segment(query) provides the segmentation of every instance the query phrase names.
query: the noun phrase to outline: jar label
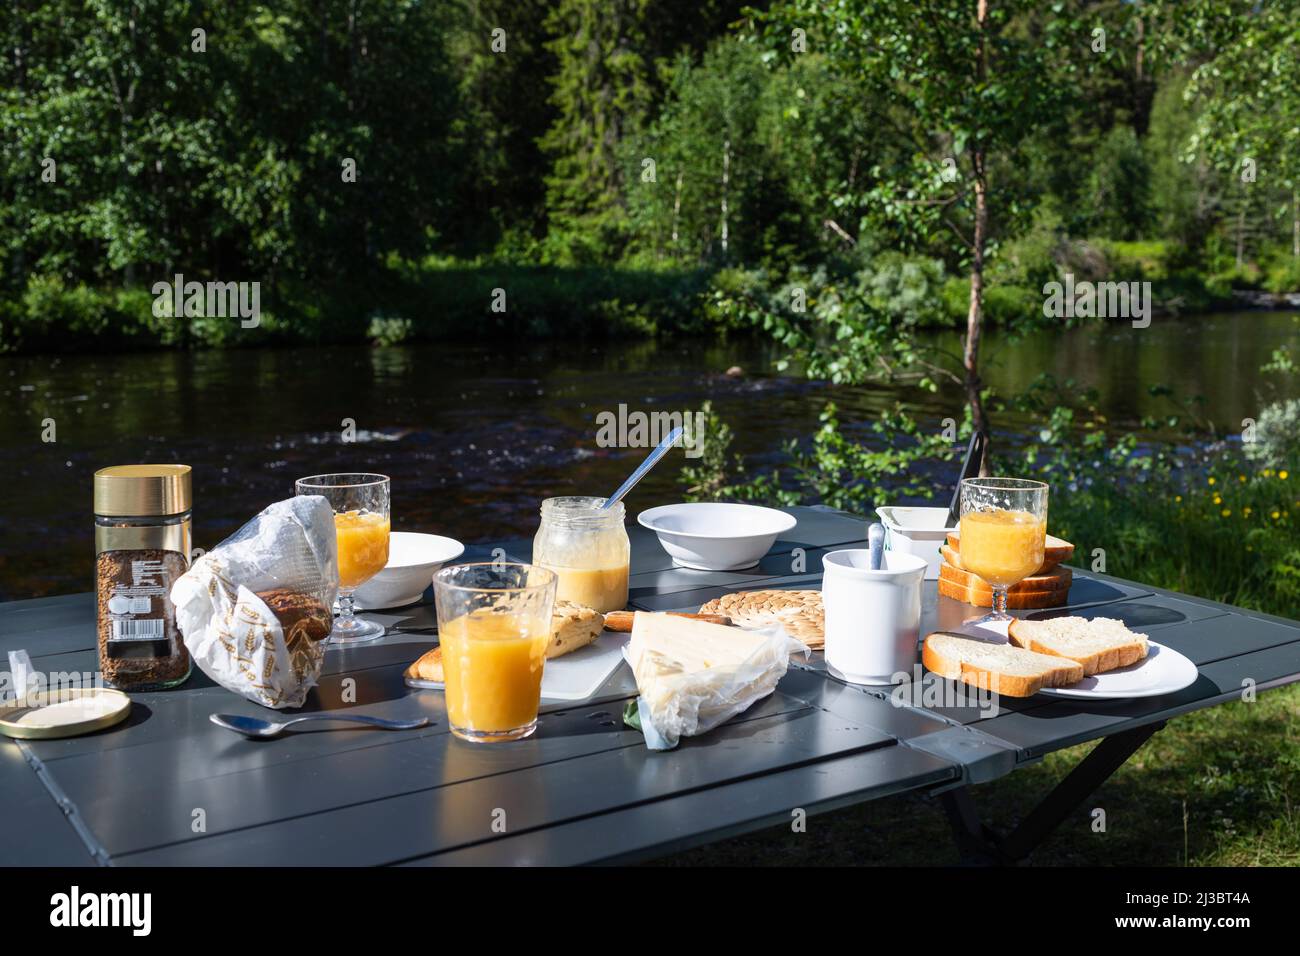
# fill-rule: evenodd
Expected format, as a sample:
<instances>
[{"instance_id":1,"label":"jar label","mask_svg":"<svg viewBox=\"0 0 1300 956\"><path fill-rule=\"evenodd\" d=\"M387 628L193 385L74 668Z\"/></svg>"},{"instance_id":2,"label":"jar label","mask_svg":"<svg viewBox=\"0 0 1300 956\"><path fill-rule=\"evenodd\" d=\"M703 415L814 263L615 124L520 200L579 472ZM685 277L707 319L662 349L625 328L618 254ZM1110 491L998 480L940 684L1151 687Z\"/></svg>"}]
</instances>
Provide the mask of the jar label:
<instances>
[{"instance_id":1,"label":"jar label","mask_svg":"<svg viewBox=\"0 0 1300 956\"><path fill-rule=\"evenodd\" d=\"M107 604L111 623L106 650L109 657L168 657L171 652L166 632L167 594L166 582L169 576L163 562L159 560L142 559L129 562L129 580L125 574L112 585ZM157 604L158 612L154 612L155 598L162 598Z\"/></svg>"}]
</instances>

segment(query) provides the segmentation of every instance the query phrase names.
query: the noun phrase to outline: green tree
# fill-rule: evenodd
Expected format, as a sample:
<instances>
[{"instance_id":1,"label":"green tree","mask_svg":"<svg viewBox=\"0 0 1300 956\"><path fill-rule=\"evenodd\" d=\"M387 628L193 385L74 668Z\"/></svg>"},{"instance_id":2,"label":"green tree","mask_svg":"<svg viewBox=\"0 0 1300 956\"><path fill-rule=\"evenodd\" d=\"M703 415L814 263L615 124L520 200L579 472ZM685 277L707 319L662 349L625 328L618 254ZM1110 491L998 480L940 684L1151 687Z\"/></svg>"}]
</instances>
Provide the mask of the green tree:
<instances>
[{"instance_id":1,"label":"green tree","mask_svg":"<svg viewBox=\"0 0 1300 956\"><path fill-rule=\"evenodd\" d=\"M1227 224L1240 265L1251 228L1246 221L1252 203L1268 202L1261 197L1241 195L1253 186L1264 187L1253 191L1279 195L1276 212L1289 218L1292 257L1300 261L1300 124L1296 120L1300 110L1300 5L1293 0L1253 3L1244 2L1212 3L1207 0L1192 0L1187 4L1162 3L1173 25L1168 43L1181 55L1202 60L1192 74L1185 96L1199 105L1196 128L1188 144L1188 155L1204 153L1222 176L1235 178L1242 188L1236 188Z\"/></svg>"},{"instance_id":2,"label":"green tree","mask_svg":"<svg viewBox=\"0 0 1300 956\"><path fill-rule=\"evenodd\" d=\"M658 251L696 260L753 260L762 254L761 231L775 212L762 201L772 182L768 154L759 132L760 113L770 77L755 46L726 38L710 49L698 66L682 56L663 111L646 133L629 141L627 194L634 221Z\"/></svg>"},{"instance_id":3,"label":"green tree","mask_svg":"<svg viewBox=\"0 0 1300 956\"><path fill-rule=\"evenodd\" d=\"M672 63L682 54L697 55L737 16L740 3L721 0L557 0L545 22L552 39L545 45L555 58L555 72L549 79L556 118L540 142L553 163L546 184L551 254L561 261L607 261L619 257L627 240L626 213L625 141L639 132L655 113L667 88Z\"/></svg>"},{"instance_id":4,"label":"green tree","mask_svg":"<svg viewBox=\"0 0 1300 956\"><path fill-rule=\"evenodd\" d=\"M456 92L444 67L442 18L426 4L389 0L340 15L308 0L289 0L271 9L248 0L235 0L197 12L180 0L41 0L11 30L16 41L0 65L0 168L4 210L0 223L5 285L13 292L33 273L56 273L79 281L115 285L154 281L176 270L200 278L312 281L367 275L385 252L414 253L426 248L429 228L446 216L453 163L446 120ZM344 182L345 161L356 162L356 182ZM45 159L53 160L54 179L42 180Z\"/></svg>"},{"instance_id":5,"label":"green tree","mask_svg":"<svg viewBox=\"0 0 1300 956\"><path fill-rule=\"evenodd\" d=\"M1199 121L1193 105L1186 102L1187 75L1182 71L1171 71L1159 86L1153 103L1148 136L1144 144L1150 170L1151 213L1156 234L1170 238L1190 249L1200 248L1216 216L1220 200L1221 187L1202 149L1189 156L1188 148Z\"/></svg>"},{"instance_id":6,"label":"green tree","mask_svg":"<svg viewBox=\"0 0 1300 956\"><path fill-rule=\"evenodd\" d=\"M962 2L955 0L924 0L904 5L884 0L850 0L832 5L810 0L777 3L765 21L774 50L797 57L799 36L858 84L857 108L869 114L881 140L897 145L874 162L868 176L841 192L841 205L864 210L858 228L871 228L901 245L925 248L940 244L965 265L969 281L969 301L960 367L939 372L964 390L975 430L989 434L978 363L984 322L985 266L997 230L1008 231L1031 209L1016 190L1017 169L1028 163L1022 148L1040 126L1049 124L1068 102L1087 52L1088 34L1072 7L1060 5L1037 17L1038 5L1021 0ZM878 317L836 318L837 331L828 341L797 318L777 317L779 338L813 340L812 348L838 350L851 343L860 361L850 373L862 378L875 371L870 342L883 339Z\"/></svg>"},{"instance_id":7,"label":"green tree","mask_svg":"<svg viewBox=\"0 0 1300 956\"><path fill-rule=\"evenodd\" d=\"M1087 196L1092 214L1092 227L1102 236L1122 240L1131 240L1146 237L1150 213L1150 173L1145 152L1132 128L1126 125L1112 127L1093 155L1088 176Z\"/></svg>"}]
</instances>

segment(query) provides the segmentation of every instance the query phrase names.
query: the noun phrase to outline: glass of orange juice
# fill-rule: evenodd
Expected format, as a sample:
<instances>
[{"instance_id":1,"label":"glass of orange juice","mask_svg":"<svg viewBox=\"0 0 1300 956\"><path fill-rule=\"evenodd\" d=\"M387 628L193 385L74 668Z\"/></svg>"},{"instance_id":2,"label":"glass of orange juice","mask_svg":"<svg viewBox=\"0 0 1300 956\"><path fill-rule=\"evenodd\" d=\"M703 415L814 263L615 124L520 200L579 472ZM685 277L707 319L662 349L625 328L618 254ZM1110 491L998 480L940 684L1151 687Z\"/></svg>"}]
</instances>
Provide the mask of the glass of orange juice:
<instances>
[{"instance_id":1,"label":"glass of orange juice","mask_svg":"<svg viewBox=\"0 0 1300 956\"><path fill-rule=\"evenodd\" d=\"M1043 565L1046 532L1048 484L1035 480L991 477L963 479L960 486L960 558L962 566L988 583L993 592L993 608L990 614L971 623L978 625L1012 620L1006 609L1008 589L1035 572Z\"/></svg>"},{"instance_id":2,"label":"glass of orange juice","mask_svg":"<svg viewBox=\"0 0 1300 956\"><path fill-rule=\"evenodd\" d=\"M534 565L493 562L452 566L436 572L433 581L444 673L445 698L451 732L464 740L479 743L517 740L532 734L536 727L545 654L551 635L551 619L558 579L554 571Z\"/></svg>"},{"instance_id":3,"label":"glass of orange juice","mask_svg":"<svg viewBox=\"0 0 1300 956\"><path fill-rule=\"evenodd\" d=\"M320 495L326 497L334 512L338 557L339 581L339 613L327 642L332 645L353 644L377 639L386 632L381 624L355 618L353 595L355 589L383 569L388 562L390 525L390 479L383 475L364 473L337 473L312 476L297 480L294 491L299 495Z\"/></svg>"}]
</instances>

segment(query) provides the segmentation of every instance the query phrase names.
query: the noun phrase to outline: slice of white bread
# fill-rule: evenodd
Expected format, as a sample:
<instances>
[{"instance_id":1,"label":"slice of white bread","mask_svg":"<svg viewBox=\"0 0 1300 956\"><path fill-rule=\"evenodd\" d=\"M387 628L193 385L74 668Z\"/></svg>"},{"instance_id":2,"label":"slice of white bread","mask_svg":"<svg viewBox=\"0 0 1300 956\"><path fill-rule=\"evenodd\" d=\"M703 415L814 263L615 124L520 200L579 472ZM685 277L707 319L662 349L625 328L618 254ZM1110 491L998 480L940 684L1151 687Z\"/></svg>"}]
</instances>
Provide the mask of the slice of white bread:
<instances>
[{"instance_id":1,"label":"slice of white bread","mask_svg":"<svg viewBox=\"0 0 1300 956\"><path fill-rule=\"evenodd\" d=\"M926 637L923 648L922 660L927 669L942 676L1012 697L1029 697L1045 687L1067 686L1080 680L1084 677L1083 666L1060 657L1038 653L1011 645L981 640L950 632L935 632Z\"/></svg>"},{"instance_id":2,"label":"slice of white bread","mask_svg":"<svg viewBox=\"0 0 1300 956\"><path fill-rule=\"evenodd\" d=\"M1091 675L1130 665L1145 658L1148 652L1148 635L1131 631L1119 620L1100 617L1091 619L1071 616L1039 620L1014 620L1009 626L1008 634L1010 641L1020 647L1044 654L1055 655L1074 661L1083 666L1085 675Z\"/></svg>"}]
</instances>

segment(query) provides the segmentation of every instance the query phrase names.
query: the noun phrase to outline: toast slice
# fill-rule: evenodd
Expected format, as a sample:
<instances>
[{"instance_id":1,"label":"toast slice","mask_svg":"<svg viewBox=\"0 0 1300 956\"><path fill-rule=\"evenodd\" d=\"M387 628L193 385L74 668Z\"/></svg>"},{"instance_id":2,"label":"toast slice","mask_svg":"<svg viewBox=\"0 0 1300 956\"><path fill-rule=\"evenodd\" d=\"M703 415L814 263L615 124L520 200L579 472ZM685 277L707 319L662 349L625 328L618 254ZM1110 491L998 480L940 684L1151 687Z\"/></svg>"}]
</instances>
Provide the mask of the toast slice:
<instances>
[{"instance_id":1,"label":"toast slice","mask_svg":"<svg viewBox=\"0 0 1300 956\"><path fill-rule=\"evenodd\" d=\"M1063 565L1046 574L1035 574L1025 578L1010 587L1008 593L1068 590L1072 582L1072 568ZM991 587L973 572L943 563L940 563L940 580L946 580L955 585L979 591L991 592Z\"/></svg>"},{"instance_id":2,"label":"toast slice","mask_svg":"<svg viewBox=\"0 0 1300 956\"><path fill-rule=\"evenodd\" d=\"M1063 588L1049 591L1019 591L1012 590L1008 593L1007 608L1013 610L1048 609L1062 607L1068 602L1069 588ZM992 591L986 588L980 589L958 585L941 578L937 583L939 595L976 607L992 607Z\"/></svg>"},{"instance_id":3,"label":"toast slice","mask_svg":"<svg viewBox=\"0 0 1300 956\"><path fill-rule=\"evenodd\" d=\"M922 657L925 667L936 674L1011 697L1029 697L1045 687L1067 686L1081 680L1085 674L1082 665L1061 657L1034 652L1008 644L995 643L948 632L934 632L925 639Z\"/></svg>"},{"instance_id":4,"label":"toast slice","mask_svg":"<svg viewBox=\"0 0 1300 956\"><path fill-rule=\"evenodd\" d=\"M594 642L604 630L605 616L592 609L569 601L555 600L551 622L552 634L545 651L545 659L553 659L570 653ZM409 666L405 673L409 677L437 682L445 681L441 645L426 652Z\"/></svg>"},{"instance_id":5,"label":"toast slice","mask_svg":"<svg viewBox=\"0 0 1300 956\"><path fill-rule=\"evenodd\" d=\"M1080 663L1086 676L1130 665L1145 658L1148 652L1148 635L1130 631L1121 621L1105 618L1089 619L1071 616L1039 621L1017 620L1010 623L1008 633L1010 641L1020 647L1040 653L1059 656Z\"/></svg>"},{"instance_id":6,"label":"toast slice","mask_svg":"<svg viewBox=\"0 0 1300 956\"><path fill-rule=\"evenodd\" d=\"M1037 609L1063 606L1067 601L1072 578L1072 569L1062 565L1046 575L1034 575L1012 586L1008 592L1008 609ZM975 606L992 607L993 591L989 585L971 572L953 567L945 562L940 564L938 590L941 595Z\"/></svg>"},{"instance_id":7,"label":"toast slice","mask_svg":"<svg viewBox=\"0 0 1300 956\"><path fill-rule=\"evenodd\" d=\"M445 682L445 676L442 658L442 646L435 646L409 665L405 672L408 677L436 682Z\"/></svg>"},{"instance_id":8,"label":"toast slice","mask_svg":"<svg viewBox=\"0 0 1300 956\"><path fill-rule=\"evenodd\" d=\"M1044 561L1035 574L1040 575L1048 573L1071 558L1076 548L1072 543L1049 534L1045 538ZM948 563L956 568L961 568L960 557L960 540L959 529L947 532L945 545L941 547L941 552Z\"/></svg>"}]
</instances>

